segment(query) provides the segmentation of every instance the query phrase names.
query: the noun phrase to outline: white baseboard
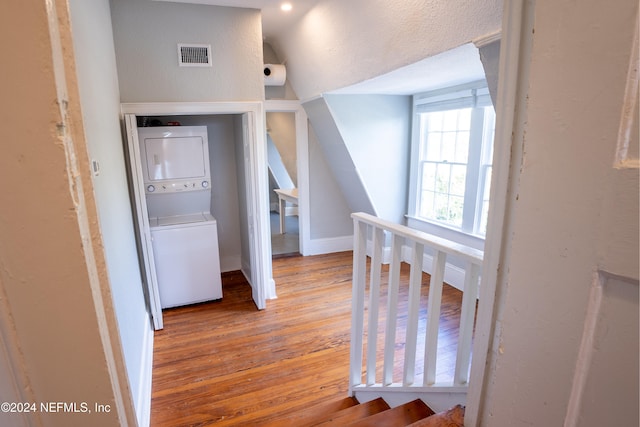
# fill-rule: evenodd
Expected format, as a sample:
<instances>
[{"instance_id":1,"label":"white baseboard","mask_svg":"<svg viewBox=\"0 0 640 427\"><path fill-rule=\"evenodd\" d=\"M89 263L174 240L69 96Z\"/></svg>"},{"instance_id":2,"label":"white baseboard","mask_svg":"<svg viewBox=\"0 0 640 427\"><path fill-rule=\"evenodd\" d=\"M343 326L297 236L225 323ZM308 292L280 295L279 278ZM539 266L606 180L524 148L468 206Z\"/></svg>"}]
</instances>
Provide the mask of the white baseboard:
<instances>
[{"instance_id":1,"label":"white baseboard","mask_svg":"<svg viewBox=\"0 0 640 427\"><path fill-rule=\"evenodd\" d=\"M275 282L273 278L272 277L269 281L269 289L267 292L266 299L268 300L277 299L276 286Z\"/></svg>"},{"instance_id":2,"label":"white baseboard","mask_svg":"<svg viewBox=\"0 0 640 427\"><path fill-rule=\"evenodd\" d=\"M285 209L285 216L298 216L298 206L287 206Z\"/></svg>"},{"instance_id":3,"label":"white baseboard","mask_svg":"<svg viewBox=\"0 0 640 427\"><path fill-rule=\"evenodd\" d=\"M464 288L465 271L461 268L447 262L445 267L444 282L452 286L463 292ZM431 274L433 267L433 256L424 253L423 258L423 263L422 268L425 273ZM410 248L407 248L409 252L410 252Z\"/></svg>"},{"instance_id":4,"label":"white baseboard","mask_svg":"<svg viewBox=\"0 0 640 427\"><path fill-rule=\"evenodd\" d=\"M464 289L465 270L448 262L447 261L445 268L444 282L452 286L461 291ZM422 270L428 274L432 274L433 260L433 256L423 253ZM404 262L410 263L412 257L411 248L408 246L402 246L402 253L401 257Z\"/></svg>"},{"instance_id":5,"label":"white baseboard","mask_svg":"<svg viewBox=\"0 0 640 427\"><path fill-rule=\"evenodd\" d=\"M353 250L353 236L349 235L350 236L343 236L331 238L319 239L312 239L307 243L305 243L305 255L316 255L339 252Z\"/></svg>"},{"instance_id":6,"label":"white baseboard","mask_svg":"<svg viewBox=\"0 0 640 427\"><path fill-rule=\"evenodd\" d=\"M310 255L316 255L353 250L353 236L341 236L341 237L321 239L311 239L305 246L305 256ZM450 285L461 291L464 289L465 271L464 269L451 263L447 262L445 269L444 281ZM424 253L423 257L422 268L424 272L431 274L433 263L433 256ZM404 262L410 263L411 258L411 248L408 246L402 246L401 259ZM383 254L383 263L388 264L391 258L390 247L384 247ZM371 256L371 241L367 241L367 254Z\"/></svg>"},{"instance_id":7,"label":"white baseboard","mask_svg":"<svg viewBox=\"0 0 640 427\"><path fill-rule=\"evenodd\" d=\"M145 335L143 339L143 348L140 365L141 367L139 381L139 387L136 399L135 405L137 420L140 427L150 427L150 419L152 384L153 356L153 347L154 339L153 328L150 322L145 329Z\"/></svg>"},{"instance_id":8,"label":"white baseboard","mask_svg":"<svg viewBox=\"0 0 640 427\"><path fill-rule=\"evenodd\" d=\"M464 288L465 270L451 263L447 262L445 268L444 282L462 291ZM432 272L433 260L433 256L423 253L422 270L430 275ZM401 261L410 264L412 257L412 248L403 244L401 252ZM384 264L389 264L391 261L391 248L388 246L384 246L382 255ZM369 256L373 253L370 239L367 243L367 253Z\"/></svg>"},{"instance_id":9,"label":"white baseboard","mask_svg":"<svg viewBox=\"0 0 640 427\"><path fill-rule=\"evenodd\" d=\"M285 209L285 216L298 216L298 206L286 206ZM279 204L277 203L271 203L270 206L270 212L274 212L278 213L279 211Z\"/></svg>"}]
</instances>

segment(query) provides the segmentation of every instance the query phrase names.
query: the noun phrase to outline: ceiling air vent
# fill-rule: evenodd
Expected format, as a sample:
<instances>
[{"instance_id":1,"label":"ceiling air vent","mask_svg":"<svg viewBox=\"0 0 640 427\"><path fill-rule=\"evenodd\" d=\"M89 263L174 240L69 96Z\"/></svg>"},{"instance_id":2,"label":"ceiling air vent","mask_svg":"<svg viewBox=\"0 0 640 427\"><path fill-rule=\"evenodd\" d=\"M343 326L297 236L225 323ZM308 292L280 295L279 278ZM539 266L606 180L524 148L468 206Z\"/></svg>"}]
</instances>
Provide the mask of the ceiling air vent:
<instances>
[{"instance_id":1,"label":"ceiling air vent","mask_svg":"<svg viewBox=\"0 0 640 427\"><path fill-rule=\"evenodd\" d=\"M212 66L211 57L211 45L197 44L178 44L178 56L179 66L202 67Z\"/></svg>"}]
</instances>

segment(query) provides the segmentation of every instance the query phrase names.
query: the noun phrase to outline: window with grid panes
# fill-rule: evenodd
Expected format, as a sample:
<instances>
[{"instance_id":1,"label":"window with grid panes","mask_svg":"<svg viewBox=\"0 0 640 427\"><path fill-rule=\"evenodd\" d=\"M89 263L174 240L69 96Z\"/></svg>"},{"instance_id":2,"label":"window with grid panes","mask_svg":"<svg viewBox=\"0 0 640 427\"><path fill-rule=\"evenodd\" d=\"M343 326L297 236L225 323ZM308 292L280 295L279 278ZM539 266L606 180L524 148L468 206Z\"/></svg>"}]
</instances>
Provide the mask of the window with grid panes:
<instances>
[{"instance_id":1,"label":"window with grid panes","mask_svg":"<svg viewBox=\"0 0 640 427\"><path fill-rule=\"evenodd\" d=\"M484 235L486 230L491 172L491 165L495 115L486 86L477 84L414 96L414 148L412 193L410 215L423 220L440 224L471 234Z\"/></svg>"}]
</instances>

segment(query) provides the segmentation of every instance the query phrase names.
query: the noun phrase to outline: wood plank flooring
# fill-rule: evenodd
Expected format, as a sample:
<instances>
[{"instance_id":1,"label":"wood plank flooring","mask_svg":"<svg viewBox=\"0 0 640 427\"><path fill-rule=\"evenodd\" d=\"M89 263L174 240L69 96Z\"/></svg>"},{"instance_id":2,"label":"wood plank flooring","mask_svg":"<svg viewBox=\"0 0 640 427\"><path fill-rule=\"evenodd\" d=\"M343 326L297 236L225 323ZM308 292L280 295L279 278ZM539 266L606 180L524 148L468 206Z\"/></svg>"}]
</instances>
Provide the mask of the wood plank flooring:
<instances>
[{"instance_id":1,"label":"wood plank flooring","mask_svg":"<svg viewBox=\"0 0 640 427\"><path fill-rule=\"evenodd\" d=\"M155 333L151 426L260 425L309 406L347 397L348 385L352 265L352 252L316 256L273 259L273 266L278 298L267 302L267 310L257 311L251 297L251 289L240 272L223 274L223 301L164 310L164 329ZM438 365L438 377L452 375L455 352L450 347L457 337L461 293L445 284L439 353L444 363ZM408 270L403 268L401 289L406 289ZM423 286L423 296L427 294L428 286ZM426 301L421 301L421 307L426 307Z\"/></svg>"}]
</instances>

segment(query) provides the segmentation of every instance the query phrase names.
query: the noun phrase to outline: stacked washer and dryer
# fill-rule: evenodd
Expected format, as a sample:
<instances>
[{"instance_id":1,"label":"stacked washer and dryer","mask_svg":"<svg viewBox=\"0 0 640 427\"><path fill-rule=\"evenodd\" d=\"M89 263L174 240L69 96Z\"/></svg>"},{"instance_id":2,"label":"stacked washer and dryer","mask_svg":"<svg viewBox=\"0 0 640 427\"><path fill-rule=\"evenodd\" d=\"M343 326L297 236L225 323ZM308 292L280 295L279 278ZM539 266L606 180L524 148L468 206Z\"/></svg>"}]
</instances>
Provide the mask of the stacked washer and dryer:
<instances>
[{"instance_id":1,"label":"stacked washer and dryer","mask_svg":"<svg viewBox=\"0 0 640 427\"><path fill-rule=\"evenodd\" d=\"M168 126L164 127L143 127L138 129L140 149L140 160L143 178L160 303L162 309L223 298L222 291L216 219L210 214L211 196L211 184L207 130L205 126Z\"/></svg>"}]
</instances>

